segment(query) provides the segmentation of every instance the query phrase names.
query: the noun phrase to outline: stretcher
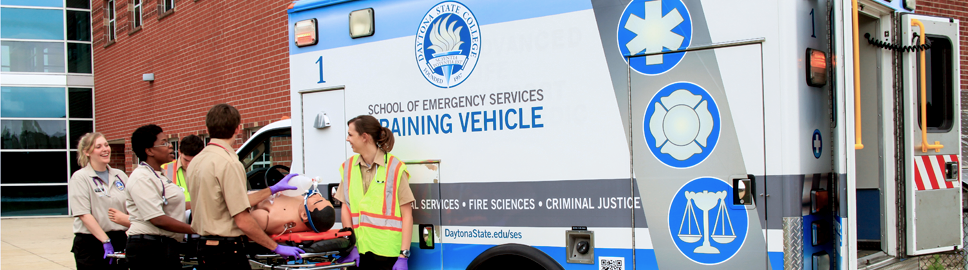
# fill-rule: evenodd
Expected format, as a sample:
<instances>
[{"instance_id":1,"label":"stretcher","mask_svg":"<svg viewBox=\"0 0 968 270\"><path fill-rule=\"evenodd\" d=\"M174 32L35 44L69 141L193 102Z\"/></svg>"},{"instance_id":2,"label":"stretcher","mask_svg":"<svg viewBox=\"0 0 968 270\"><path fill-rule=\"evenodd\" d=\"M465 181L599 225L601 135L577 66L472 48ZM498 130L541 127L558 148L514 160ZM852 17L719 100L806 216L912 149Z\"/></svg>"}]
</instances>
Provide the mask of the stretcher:
<instances>
[{"instance_id":1,"label":"stretcher","mask_svg":"<svg viewBox=\"0 0 968 270\"><path fill-rule=\"evenodd\" d=\"M336 258L347 255L355 244L355 236L350 228L335 229L324 232L309 232L287 233L271 236L273 240L280 244L294 246L303 249L307 253L301 254L302 259L285 258L255 243L250 241L246 248L246 252L252 269L308 270L342 269L354 265L354 263L336 263ZM182 265L198 265L198 259L192 248L197 244L198 238L190 238L185 242L178 245L183 245L182 260ZM107 255L108 258L125 259L125 253L121 252Z\"/></svg>"}]
</instances>

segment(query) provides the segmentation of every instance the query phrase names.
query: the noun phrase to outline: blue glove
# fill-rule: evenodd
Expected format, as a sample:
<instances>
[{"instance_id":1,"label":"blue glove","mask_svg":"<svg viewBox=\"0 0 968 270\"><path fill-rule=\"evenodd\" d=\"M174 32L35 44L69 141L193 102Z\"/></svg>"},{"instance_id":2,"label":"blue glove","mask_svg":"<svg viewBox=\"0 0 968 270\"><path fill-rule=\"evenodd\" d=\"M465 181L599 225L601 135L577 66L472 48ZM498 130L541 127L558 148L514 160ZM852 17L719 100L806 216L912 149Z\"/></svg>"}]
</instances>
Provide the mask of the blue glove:
<instances>
[{"instance_id":1,"label":"blue glove","mask_svg":"<svg viewBox=\"0 0 968 270\"><path fill-rule=\"evenodd\" d=\"M302 249L290 246L281 245L277 245L277 247L272 251L277 254L282 255L285 257L294 257L297 259L301 259L300 253L301 254L306 252L302 250Z\"/></svg>"},{"instance_id":2,"label":"blue glove","mask_svg":"<svg viewBox=\"0 0 968 270\"><path fill-rule=\"evenodd\" d=\"M341 263L340 264L344 263L353 262L355 263L355 267L359 267L359 263L360 257L358 251L356 247L353 247L353 248L349 253L348 255L337 260L337 263Z\"/></svg>"},{"instance_id":3,"label":"blue glove","mask_svg":"<svg viewBox=\"0 0 968 270\"><path fill-rule=\"evenodd\" d=\"M393 264L392 270L408 270L408 258L406 258L398 257L397 260L394 265Z\"/></svg>"},{"instance_id":4,"label":"blue glove","mask_svg":"<svg viewBox=\"0 0 968 270\"><path fill-rule=\"evenodd\" d=\"M294 190L298 188L289 184L289 180L293 177L298 175L298 173L292 173L287 175L281 180L277 183L270 187L270 190L272 194L285 190Z\"/></svg>"},{"instance_id":5,"label":"blue glove","mask_svg":"<svg viewBox=\"0 0 968 270\"><path fill-rule=\"evenodd\" d=\"M107 255L112 254L115 252L112 244L110 242L108 243L103 243L104 254L103 259L108 259L107 256ZM109 263L110 265L113 260L113 257L112 259L109 259Z\"/></svg>"}]
</instances>

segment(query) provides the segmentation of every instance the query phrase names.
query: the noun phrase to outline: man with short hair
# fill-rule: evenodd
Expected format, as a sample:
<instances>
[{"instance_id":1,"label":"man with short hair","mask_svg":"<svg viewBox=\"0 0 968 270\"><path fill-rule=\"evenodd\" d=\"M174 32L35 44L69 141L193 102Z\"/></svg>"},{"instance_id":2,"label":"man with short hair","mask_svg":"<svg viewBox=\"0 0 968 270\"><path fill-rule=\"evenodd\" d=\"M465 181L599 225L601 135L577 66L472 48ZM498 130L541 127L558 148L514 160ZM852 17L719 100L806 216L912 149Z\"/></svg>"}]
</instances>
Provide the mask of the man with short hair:
<instances>
[{"instance_id":1,"label":"man with short hair","mask_svg":"<svg viewBox=\"0 0 968 270\"><path fill-rule=\"evenodd\" d=\"M290 174L278 183L269 188L247 194L246 178L243 166L231 145L241 131L241 117L238 111L229 104L217 104L209 110L206 116L206 126L211 137L211 141L191 162L186 174L189 193L194 195L192 229L201 236L197 248L200 261L199 269L250 269L244 248L248 238L280 255L299 258L304 251L298 248L277 244L263 231L253 218L248 210L256 204L277 192L297 188L288 184L289 179L297 174Z\"/></svg>"},{"instance_id":2,"label":"man with short hair","mask_svg":"<svg viewBox=\"0 0 968 270\"><path fill-rule=\"evenodd\" d=\"M173 179L178 186L182 188L184 192L187 210L191 210L191 198L187 188L187 182L185 176L185 172L192 160L205 146L204 141L196 135L188 135L181 139L178 150L179 154L178 158L171 162L163 164L162 167L163 173L171 179Z\"/></svg>"}]
</instances>

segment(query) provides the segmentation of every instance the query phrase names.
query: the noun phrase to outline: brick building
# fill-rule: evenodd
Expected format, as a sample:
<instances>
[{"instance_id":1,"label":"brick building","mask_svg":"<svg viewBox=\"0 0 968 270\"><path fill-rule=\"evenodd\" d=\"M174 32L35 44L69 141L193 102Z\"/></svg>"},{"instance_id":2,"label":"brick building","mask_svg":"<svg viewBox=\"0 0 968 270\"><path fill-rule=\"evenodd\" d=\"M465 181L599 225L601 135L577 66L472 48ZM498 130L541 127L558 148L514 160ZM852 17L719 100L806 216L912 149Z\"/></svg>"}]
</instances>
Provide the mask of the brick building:
<instances>
[{"instance_id":1,"label":"brick building","mask_svg":"<svg viewBox=\"0 0 968 270\"><path fill-rule=\"evenodd\" d=\"M95 82L96 130L105 134L113 149L112 166L130 172L138 161L131 150L130 135L137 127L152 123L161 126L174 143L185 135L194 134L207 138L204 121L207 110L217 103L228 103L239 109L246 132L239 141L238 147L248 134L258 128L289 114L287 7L291 0L237 1L193 0L92 0L93 44ZM290 154L286 151L274 151L272 163L288 163ZM145 74L153 75L153 81L142 80Z\"/></svg>"}]
</instances>

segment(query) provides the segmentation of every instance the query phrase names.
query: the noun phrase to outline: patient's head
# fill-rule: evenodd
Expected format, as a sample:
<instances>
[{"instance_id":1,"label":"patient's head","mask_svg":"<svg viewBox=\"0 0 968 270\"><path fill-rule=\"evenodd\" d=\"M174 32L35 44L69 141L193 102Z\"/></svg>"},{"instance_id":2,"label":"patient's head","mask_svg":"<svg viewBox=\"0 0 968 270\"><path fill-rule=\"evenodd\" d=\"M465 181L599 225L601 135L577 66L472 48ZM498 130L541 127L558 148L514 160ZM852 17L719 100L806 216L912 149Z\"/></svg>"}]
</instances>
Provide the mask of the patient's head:
<instances>
[{"instance_id":1,"label":"patient's head","mask_svg":"<svg viewBox=\"0 0 968 270\"><path fill-rule=\"evenodd\" d=\"M311 229L317 232L322 232L327 231L332 228L335 222L335 211L330 202L317 193L309 197L305 202L305 209L308 213L305 224Z\"/></svg>"},{"instance_id":2,"label":"patient's head","mask_svg":"<svg viewBox=\"0 0 968 270\"><path fill-rule=\"evenodd\" d=\"M255 209L251 210L252 215L261 228L269 234L280 234L287 230L287 226L289 232L320 231L321 232L331 229L335 222L335 211L330 202L317 193L306 199L304 196L292 197L282 195L272 199L272 202L265 200L256 205ZM309 227L311 223L314 227Z\"/></svg>"}]
</instances>

